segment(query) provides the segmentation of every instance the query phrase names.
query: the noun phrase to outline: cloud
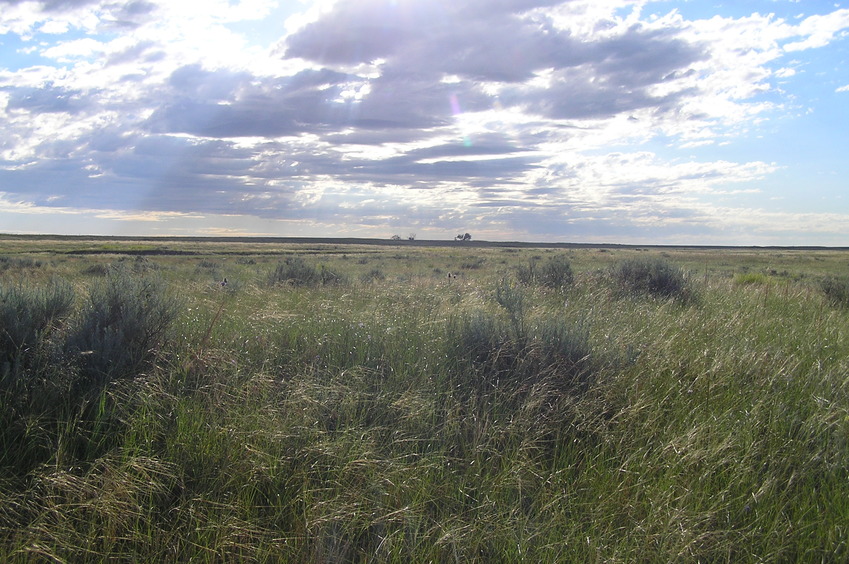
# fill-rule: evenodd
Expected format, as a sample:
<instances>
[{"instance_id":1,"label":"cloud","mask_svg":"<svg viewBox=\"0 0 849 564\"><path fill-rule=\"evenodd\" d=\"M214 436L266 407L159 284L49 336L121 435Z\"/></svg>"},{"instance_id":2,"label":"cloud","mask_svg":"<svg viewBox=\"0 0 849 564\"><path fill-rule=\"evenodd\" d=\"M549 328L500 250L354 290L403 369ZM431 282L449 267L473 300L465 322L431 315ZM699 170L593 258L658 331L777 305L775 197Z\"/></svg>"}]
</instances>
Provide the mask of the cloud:
<instances>
[{"instance_id":1,"label":"cloud","mask_svg":"<svg viewBox=\"0 0 849 564\"><path fill-rule=\"evenodd\" d=\"M642 235L653 229L695 237L721 224L705 202L750 190L780 169L776 164L708 152L780 112L783 100L773 80L796 81L798 63L782 61L788 52L827 45L849 25L845 9L802 18L792 24L771 15L688 20L676 12L643 16L646 1L522 0L370 0L317 4L309 17L273 22L257 19L273 10L270 2L210 2L201 10L181 3L73 1L1 2L0 29L19 34L39 62L16 70L0 70L0 190L11 200L46 208L112 210L117 214L237 214L279 221L330 221L370 229L414 221L422 232L477 222L516 236L561 238L583 233ZM265 26L262 36L280 36L265 46L253 45L234 22Z\"/></svg>"},{"instance_id":2,"label":"cloud","mask_svg":"<svg viewBox=\"0 0 849 564\"><path fill-rule=\"evenodd\" d=\"M97 0L48 0L44 1L22 0L0 0L0 33L14 32L27 38L37 30L46 33L63 33L72 28L93 32L97 30L107 31L126 31L134 29L149 21L157 9L157 4L144 0L136 0L125 3Z\"/></svg>"},{"instance_id":3,"label":"cloud","mask_svg":"<svg viewBox=\"0 0 849 564\"><path fill-rule=\"evenodd\" d=\"M6 106L6 110L24 110L37 113L49 113L64 112L74 114L85 108L89 104L84 100L82 91L55 87L50 83L41 88L25 87L20 88L6 87L0 87L0 89L10 93Z\"/></svg>"},{"instance_id":4,"label":"cloud","mask_svg":"<svg viewBox=\"0 0 849 564\"><path fill-rule=\"evenodd\" d=\"M805 50L824 46L831 42L839 32L849 27L849 9L840 9L828 14L818 15L813 15L804 19L795 29L797 35L803 39L785 45L784 49L789 52Z\"/></svg>"},{"instance_id":5,"label":"cloud","mask_svg":"<svg viewBox=\"0 0 849 564\"><path fill-rule=\"evenodd\" d=\"M99 0L46 0L34 2L29 2L26 0L0 0L0 5L5 5L12 6L24 4L31 4L41 11L54 13L57 12L65 12L75 8L99 4Z\"/></svg>"},{"instance_id":6,"label":"cloud","mask_svg":"<svg viewBox=\"0 0 849 564\"><path fill-rule=\"evenodd\" d=\"M387 0L372 0L358 4L342 3L332 13L304 27L285 40L286 57L298 57L309 61L348 68L381 60L390 74L398 74L401 70L431 77L443 74L455 74L476 80L518 81L530 78L535 70L572 61L577 64L581 59L579 42L553 29L549 22L535 18L522 19L517 15L555 2L502 2L492 3L443 1L398 3Z\"/></svg>"}]
</instances>

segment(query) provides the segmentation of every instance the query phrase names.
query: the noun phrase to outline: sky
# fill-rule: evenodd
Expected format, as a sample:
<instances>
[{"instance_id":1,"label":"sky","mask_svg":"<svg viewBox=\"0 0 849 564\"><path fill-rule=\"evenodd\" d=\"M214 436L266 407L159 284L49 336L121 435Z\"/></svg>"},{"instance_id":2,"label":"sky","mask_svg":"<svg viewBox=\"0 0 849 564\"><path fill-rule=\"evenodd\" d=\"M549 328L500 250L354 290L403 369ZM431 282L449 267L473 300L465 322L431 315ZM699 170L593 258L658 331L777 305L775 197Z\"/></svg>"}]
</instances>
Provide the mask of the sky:
<instances>
[{"instance_id":1,"label":"sky","mask_svg":"<svg viewBox=\"0 0 849 564\"><path fill-rule=\"evenodd\" d=\"M278 236L448 239L469 232L475 240L642 244L849 246L849 2L808 0L185 0L0 0L0 233L165 236Z\"/></svg>"}]
</instances>

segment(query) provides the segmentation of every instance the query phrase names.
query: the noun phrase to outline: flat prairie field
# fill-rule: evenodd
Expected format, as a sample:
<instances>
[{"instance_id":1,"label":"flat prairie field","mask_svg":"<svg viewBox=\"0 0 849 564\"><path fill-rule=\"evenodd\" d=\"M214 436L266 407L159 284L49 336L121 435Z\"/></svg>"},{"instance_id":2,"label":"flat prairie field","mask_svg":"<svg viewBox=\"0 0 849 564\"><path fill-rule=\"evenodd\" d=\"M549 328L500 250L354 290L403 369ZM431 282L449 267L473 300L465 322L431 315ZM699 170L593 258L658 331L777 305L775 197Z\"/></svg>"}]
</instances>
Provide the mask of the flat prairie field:
<instances>
[{"instance_id":1,"label":"flat prairie field","mask_svg":"<svg viewBox=\"0 0 849 564\"><path fill-rule=\"evenodd\" d=\"M0 562L169 562L846 562L849 553L849 248L733 248L307 239L36 237L0 235Z\"/></svg>"}]
</instances>

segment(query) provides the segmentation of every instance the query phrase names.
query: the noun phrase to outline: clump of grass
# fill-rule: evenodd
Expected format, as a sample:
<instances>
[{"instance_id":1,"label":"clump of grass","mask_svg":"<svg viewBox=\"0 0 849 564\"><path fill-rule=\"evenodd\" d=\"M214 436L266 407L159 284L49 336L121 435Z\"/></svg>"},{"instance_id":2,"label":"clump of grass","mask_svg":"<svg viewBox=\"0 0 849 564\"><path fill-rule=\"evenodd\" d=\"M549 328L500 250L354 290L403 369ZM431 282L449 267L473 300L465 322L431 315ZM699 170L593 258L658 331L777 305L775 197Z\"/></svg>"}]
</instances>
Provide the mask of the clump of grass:
<instances>
[{"instance_id":1,"label":"clump of grass","mask_svg":"<svg viewBox=\"0 0 849 564\"><path fill-rule=\"evenodd\" d=\"M81 273L85 275L98 276L106 276L109 272L112 266L108 263L92 263L87 265L82 269Z\"/></svg>"},{"instance_id":2,"label":"clump of grass","mask_svg":"<svg viewBox=\"0 0 849 564\"><path fill-rule=\"evenodd\" d=\"M562 255L558 255L551 258L541 265L538 259L533 258L525 265L518 266L516 270L518 279L522 284L529 285L538 284L545 287L553 289L561 289L570 286L574 281L574 275L568 258Z\"/></svg>"},{"instance_id":3,"label":"clump of grass","mask_svg":"<svg viewBox=\"0 0 849 564\"><path fill-rule=\"evenodd\" d=\"M686 278L682 270L663 259L655 259L640 258L626 260L619 263L612 268L612 277L619 291L626 294L639 295L648 295L656 297L685 299L691 297L691 292Z\"/></svg>"},{"instance_id":4,"label":"clump of grass","mask_svg":"<svg viewBox=\"0 0 849 564\"><path fill-rule=\"evenodd\" d=\"M216 270L221 266L217 262L207 259L203 259L199 261L197 266L198 270Z\"/></svg>"},{"instance_id":5,"label":"clump of grass","mask_svg":"<svg viewBox=\"0 0 849 564\"><path fill-rule=\"evenodd\" d=\"M11 269L34 269L43 267L43 262L27 257L18 257L0 256L0 271L3 271Z\"/></svg>"},{"instance_id":6,"label":"clump of grass","mask_svg":"<svg viewBox=\"0 0 849 564\"><path fill-rule=\"evenodd\" d=\"M360 278L362 282L368 284L368 283L384 281L387 278L383 270L379 268L373 268L367 272L363 273Z\"/></svg>"},{"instance_id":7,"label":"clump of grass","mask_svg":"<svg viewBox=\"0 0 849 564\"><path fill-rule=\"evenodd\" d=\"M542 267L539 276L540 283L546 287L556 289L561 289L572 284L574 280L574 277L570 262L565 256L555 256L548 260Z\"/></svg>"},{"instance_id":8,"label":"clump of grass","mask_svg":"<svg viewBox=\"0 0 849 564\"><path fill-rule=\"evenodd\" d=\"M449 357L476 366L492 364L493 360L505 361L509 354L514 354L517 347L515 341L510 339L508 329L498 322L496 318L481 311L478 311L455 321L449 329L448 341L450 349Z\"/></svg>"},{"instance_id":9,"label":"clump of grass","mask_svg":"<svg viewBox=\"0 0 849 564\"><path fill-rule=\"evenodd\" d=\"M137 255L133 260L132 268L134 272L141 273L158 270L160 269L160 265L156 262L143 255Z\"/></svg>"},{"instance_id":10,"label":"clump of grass","mask_svg":"<svg viewBox=\"0 0 849 564\"><path fill-rule=\"evenodd\" d=\"M330 270L323 266L317 268L310 264L300 257L289 257L283 262L278 264L269 276L269 285L281 284L308 287L333 284L343 284L347 281L345 277Z\"/></svg>"},{"instance_id":11,"label":"clump of grass","mask_svg":"<svg viewBox=\"0 0 849 564\"><path fill-rule=\"evenodd\" d=\"M320 284L320 277L317 269L299 257L290 257L279 263L269 276L269 281L270 285L283 284L297 286L312 286Z\"/></svg>"},{"instance_id":12,"label":"clump of grass","mask_svg":"<svg viewBox=\"0 0 849 564\"><path fill-rule=\"evenodd\" d=\"M474 257L468 259L464 261L460 264L460 268L464 270L478 270L484 267L486 260L484 257Z\"/></svg>"},{"instance_id":13,"label":"clump of grass","mask_svg":"<svg viewBox=\"0 0 849 564\"><path fill-rule=\"evenodd\" d=\"M535 377L547 372L573 372L578 365L584 368L591 355L587 328L561 319L548 318L539 321L517 340L513 334L513 329L493 316L479 311L453 322L449 327L450 357L483 370L493 376L504 376L510 371L518 371L517 377Z\"/></svg>"},{"instance_id":14,"label":"clump of grass","mask_svg":"<svg viewBox=\"0 0 849 564\"><path fill-rule=\"evenodd\" d=\"M547 379L557 381L555 388L563 392L573 392L576 382L584 382L588 372L590 355L589 336L584 326L557 316L546 316L532 321L528 320L528 297L523 288L504 278L496 287L494 299L507 313L506 323L497 316L480 310L449 325L449 355L460 368L459 373L471 378L469 390L501 389L520 396Z\"/></svg>"},{"instance_id":15,"label":"clump of grass","mask_svg":"<svg viewBox=\"0 0 849 564\"><path fill-rule=\"evenodd\" d=\"M733 282L738 285L766 285L772 282L766 274L760 273L739 273L734 276Z\"/></svg>"},{"instance_id":16,"label":"clump of grass","mask_svg":"<svg viewBox=\"0 0 849 564\"><path fill-rule=\"evenodd\" d=\"M840 307L849 308L849 277L842 277L830 276L821 279L819 285L821 290L827 299L832 305Z\"/></svg>"},{"instance_id":17,"label":"clump of grass","mask_svg":"<svg viewBox=\"0 0 849 564\"><path fill-rule=\"evenodd\" d=\"M159 264L142 255L138 255L131 259L127 257L120 257L117 261L109 263L91 263L82 269L83 274L95 276L108 276L112 271L121 270L126 270L138 273L143 273L151 271L156 271L161 269Z\"/></svg>"},{"instance_id":18,"label":"clump of grass","mask_svg":"<svg viewBox=\"0 0 849 564\"><path fill-rule=\"evenodd\" d=\"M526 292L520 287L511 283L508 278L503 278L496 287L495 292L495 300L508 314L513 332L513 337L517 340L522 340L525 336L525 316L527 308Z\"/></svg>"}]
</instances>

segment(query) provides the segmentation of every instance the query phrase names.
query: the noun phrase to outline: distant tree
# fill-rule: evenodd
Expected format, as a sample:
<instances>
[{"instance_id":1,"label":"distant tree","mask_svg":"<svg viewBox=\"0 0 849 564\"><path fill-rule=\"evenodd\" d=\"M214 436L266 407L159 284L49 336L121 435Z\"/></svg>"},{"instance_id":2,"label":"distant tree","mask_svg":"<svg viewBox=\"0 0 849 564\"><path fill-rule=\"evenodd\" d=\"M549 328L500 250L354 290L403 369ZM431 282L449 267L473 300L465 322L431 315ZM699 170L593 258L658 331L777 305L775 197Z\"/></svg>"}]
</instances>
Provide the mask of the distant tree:
<instances>
[{"instance_id":1,"label":"distant tree","mask_svg":"<svg viewBox=\"0 0 849 564\"><path fill-rule=\"evenodd\" d=\"M408 235L408 240L410 241L414 241L416 237L416 234L414 233L412 233Z\"/></svg>"},{"instance_id":2,"label":"distant tree","mask_svg":"<svg viewBox=\"0 0 849 564\"><path fill-rule=\"evenodd\" d=\"M391 240L396 241L400 241L401 239L402 238L398 235L396 234L391 236Z\"/></svg>"},{"instance_id":3,"label":"distant tree","mask_svg":"<svg viewBox=\"0 0 849 564\"><path fill-rule=\"evenodd\" d=\"M470 241L472 236L468 233L466 233L462 235L458 234L455 238L456 240L461 241Z\"/></svg>"}]
</instances>

